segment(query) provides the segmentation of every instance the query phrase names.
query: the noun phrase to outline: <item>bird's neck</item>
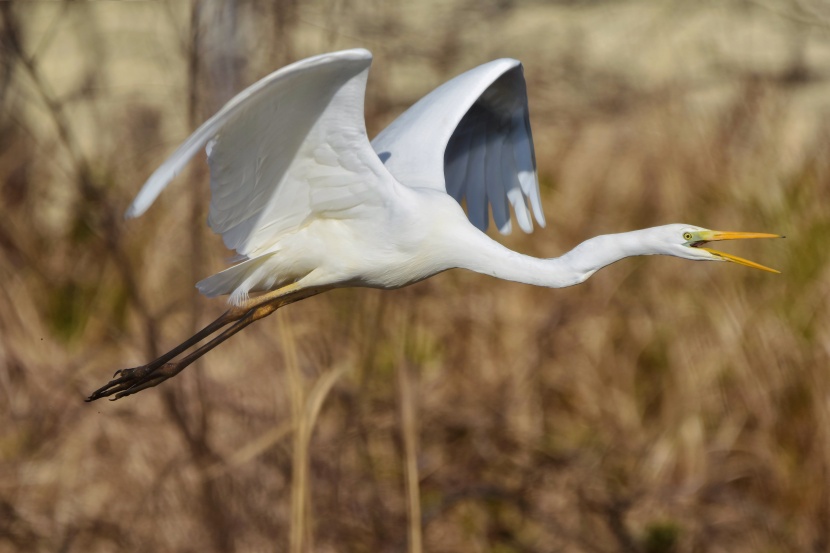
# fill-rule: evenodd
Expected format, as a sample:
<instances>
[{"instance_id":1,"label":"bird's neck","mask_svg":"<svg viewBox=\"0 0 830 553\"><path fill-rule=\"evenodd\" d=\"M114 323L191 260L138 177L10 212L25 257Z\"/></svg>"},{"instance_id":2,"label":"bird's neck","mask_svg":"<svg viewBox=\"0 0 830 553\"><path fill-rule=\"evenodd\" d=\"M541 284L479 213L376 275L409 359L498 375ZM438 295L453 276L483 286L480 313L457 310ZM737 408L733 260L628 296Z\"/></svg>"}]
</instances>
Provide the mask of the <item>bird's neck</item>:
<instances>
[{"instance_id":1,"label":"bird's neck","mask_svg":"<svg viewBox=\"0 0 830 553\"><path fill-rule=\"evenodd\" d=\"M524 255L510 250L481 233L469 237L476 244L460 242L461 250L456 254L455 266L507 280L539 286L558 288L570 286L583 282L598 270L626 257L659 253L648 247L645 230L598 236L585 241L560 257L544 259Z\"/></svg>"}]
</instances>

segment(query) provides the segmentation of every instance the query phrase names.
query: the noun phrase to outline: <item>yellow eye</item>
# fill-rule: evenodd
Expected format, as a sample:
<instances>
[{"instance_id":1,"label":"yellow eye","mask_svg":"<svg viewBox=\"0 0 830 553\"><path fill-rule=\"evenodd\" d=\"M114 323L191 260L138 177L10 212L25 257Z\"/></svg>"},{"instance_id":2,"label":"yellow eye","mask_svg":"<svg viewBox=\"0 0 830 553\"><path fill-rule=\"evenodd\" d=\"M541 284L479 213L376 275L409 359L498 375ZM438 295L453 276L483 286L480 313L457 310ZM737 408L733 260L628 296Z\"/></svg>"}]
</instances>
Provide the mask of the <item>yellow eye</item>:
<instances>
[{"instance_id":1,"label":"yellow eye","mask_svg":"<svg viewBox=\"0 0 830 553\"><path fill-rule=\"evenodd\" d=\"M683 234L683 238L688 241L690 241L693 237L692 233L688 232L686 232Z\"/></svg>"}]
</instances>

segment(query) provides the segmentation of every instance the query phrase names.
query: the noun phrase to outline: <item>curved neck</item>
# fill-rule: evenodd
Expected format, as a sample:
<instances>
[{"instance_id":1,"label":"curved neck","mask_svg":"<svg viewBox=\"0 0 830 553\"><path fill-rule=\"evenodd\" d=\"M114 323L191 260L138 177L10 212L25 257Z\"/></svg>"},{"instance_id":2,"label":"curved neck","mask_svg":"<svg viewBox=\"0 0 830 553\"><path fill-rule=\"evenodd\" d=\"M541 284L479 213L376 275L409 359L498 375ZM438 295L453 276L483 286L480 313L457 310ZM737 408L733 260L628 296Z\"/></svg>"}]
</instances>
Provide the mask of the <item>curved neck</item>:
<instances>
[{"instance_id":1,"label":"curved neck","mask_svg":"<svg viewBox=\"0 0 830 553\"><path fill-rule=\"evenodd\" d=\"M570 286L583 282L598 270L626 257L658 253L653 248L649 248L645 230L598 236L585 241L560 257L547 259L536 258L512 251L479 232L458 243L459 249L454 252L453 266L493 276L497 278L539 286L558 288Z\"/></svg>"}]
</instances>

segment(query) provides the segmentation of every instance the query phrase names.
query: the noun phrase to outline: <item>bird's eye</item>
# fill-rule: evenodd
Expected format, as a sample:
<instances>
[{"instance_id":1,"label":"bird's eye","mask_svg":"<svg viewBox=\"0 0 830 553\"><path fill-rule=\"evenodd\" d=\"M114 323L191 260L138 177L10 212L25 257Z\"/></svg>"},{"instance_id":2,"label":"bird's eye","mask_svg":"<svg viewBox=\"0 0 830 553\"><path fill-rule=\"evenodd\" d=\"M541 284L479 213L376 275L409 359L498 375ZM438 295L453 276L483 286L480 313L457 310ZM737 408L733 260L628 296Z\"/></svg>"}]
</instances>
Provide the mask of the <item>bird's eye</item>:
<instances>
[{"instance_id":1,"label":"bird's eye","mask_svg":"<svg viewBox=\"0 0 830 553\"><path fill-rule=\"evenodd\" d=\"M690 232L686 232L683 234L683 238L688 241L690 241L693 237L692 233Z\"/></svg>"}]
</instances>

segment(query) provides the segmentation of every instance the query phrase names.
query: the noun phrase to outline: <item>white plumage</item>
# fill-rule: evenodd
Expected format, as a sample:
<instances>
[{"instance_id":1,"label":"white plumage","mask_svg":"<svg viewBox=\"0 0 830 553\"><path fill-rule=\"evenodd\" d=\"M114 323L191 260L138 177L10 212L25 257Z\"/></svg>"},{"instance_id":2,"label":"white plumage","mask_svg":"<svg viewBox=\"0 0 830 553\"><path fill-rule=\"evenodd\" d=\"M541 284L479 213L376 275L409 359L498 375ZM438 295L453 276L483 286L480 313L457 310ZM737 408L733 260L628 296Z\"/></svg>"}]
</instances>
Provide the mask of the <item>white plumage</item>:
<instances>
[{"instance_id":1,"label":"white plumage","mask_svg":"<svg viewBox=\"0 0 830 553\"><path fill-rule=\"evenodd\" d=\"M503 59L484 64L449 81L416 103L370 143L366 133L363 101L372 54L361 48L312 57L282 68L240 93L189 137L150 177L126 213L128 218L141 215L195 154L205 147L210 167L211 200L208 223L243 261L196 284L208 296L230 294L231 309L196 335L147 365L124 371L88 398L122 397L159 384L241 329L282 306L332 288L348 286L398 288L452 268L463 268L500 278L557 288L581 283L600 268L630 255L666 254L693 260L730 261L772 271L752 262L701 246L715 240L776 236L756 233L726 233L677 224L589 239L559 258L537 259L511 251L484 234L491 214L501 233L511 232L511 206L520 227L530 233L533 218L544 227L524 77L518 60ZM230 328L177 362L170 361L230 323Z\"/></svg>"}]
</instances>

